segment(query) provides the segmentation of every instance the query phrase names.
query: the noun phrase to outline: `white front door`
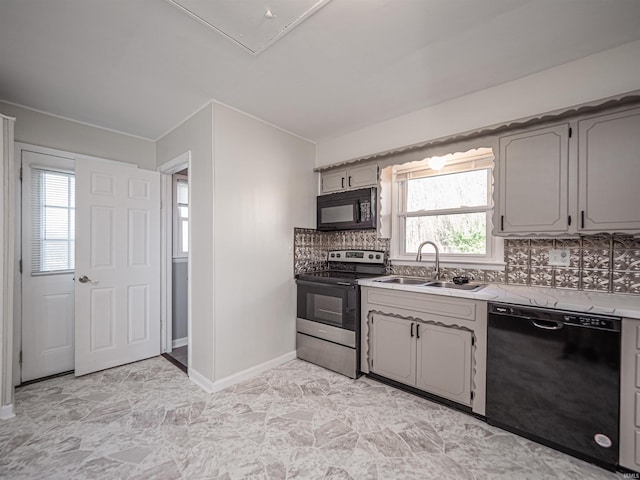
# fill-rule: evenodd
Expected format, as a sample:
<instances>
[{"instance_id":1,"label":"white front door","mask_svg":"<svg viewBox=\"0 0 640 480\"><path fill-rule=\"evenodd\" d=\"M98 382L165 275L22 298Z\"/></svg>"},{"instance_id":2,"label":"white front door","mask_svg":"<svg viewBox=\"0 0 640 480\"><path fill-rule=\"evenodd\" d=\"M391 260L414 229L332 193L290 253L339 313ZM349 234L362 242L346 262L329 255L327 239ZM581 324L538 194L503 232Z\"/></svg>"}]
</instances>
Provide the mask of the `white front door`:
<instances>
[{"instance_id":1,"label":"white front door","mask_svg":"<svg viewBox=\"0 0 640 480\"><path fill-rule=\"evenodd\" d=\"M73 280L74 256L74 160L70 158L21 150L23 178L22 187L22 364L21 381L27 381L73 370L74 366L74 284Z\"/></svg>"},{"instance_id":2,"label":"white front door","mask_svg":"<svg viewBox=\"0 0 640 480\"><path fill-rule=\"evenodd\" d=\"M160 351L160 173L100 161L83 159L76 164L76 229L75 321L76 327L75 375L82 375L158 355Z\"/></svg>"}]
</instances>

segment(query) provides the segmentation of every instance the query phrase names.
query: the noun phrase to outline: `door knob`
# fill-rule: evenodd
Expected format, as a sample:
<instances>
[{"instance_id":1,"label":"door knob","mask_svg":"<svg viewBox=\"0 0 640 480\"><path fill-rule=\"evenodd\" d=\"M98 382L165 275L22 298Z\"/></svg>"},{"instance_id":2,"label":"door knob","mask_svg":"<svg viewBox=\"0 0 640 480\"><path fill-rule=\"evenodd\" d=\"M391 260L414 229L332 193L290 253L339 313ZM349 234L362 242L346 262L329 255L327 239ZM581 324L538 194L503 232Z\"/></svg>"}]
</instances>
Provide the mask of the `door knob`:
<instances>
[{"instance_id":1,"label":"door knob","mask_svg":"<svg viewBox=\"0 0 640 480\"><path fill-rule=\"evenodd\" d=\"M92 281L88 276L84 275L79 277L79 282L84 284L85 283L90 283L94 285L97 285L101 282L97 281Z\"/></svg>"}]
</instances>

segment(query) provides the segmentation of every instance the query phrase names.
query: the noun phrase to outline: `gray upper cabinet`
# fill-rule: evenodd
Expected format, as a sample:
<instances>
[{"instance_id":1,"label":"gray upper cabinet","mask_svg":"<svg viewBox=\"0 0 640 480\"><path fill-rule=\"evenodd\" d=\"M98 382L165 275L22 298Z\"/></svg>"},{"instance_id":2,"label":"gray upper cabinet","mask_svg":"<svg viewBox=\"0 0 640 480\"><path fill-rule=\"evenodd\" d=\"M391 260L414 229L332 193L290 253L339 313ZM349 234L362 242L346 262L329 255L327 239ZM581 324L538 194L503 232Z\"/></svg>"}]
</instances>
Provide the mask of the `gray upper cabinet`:
<instances>
[{"instance_id":1,"label":"gray upper cabinet","mask_svg":"<svg viewBox=\"0 0 640 480\"><path fill-rule=\"evenodd\" d=\"M640 232L640 107L608 114L604 114L583 119L578 122L578 197L579 221L578 230L586 232Z\"/></svg>"},{"instance_id":2,"label":"gray upper cabinet","mask_svg":"<svg viewBox=\"0 0 640 480\"><path fill-rule=\"evenodd\" d=\"M494 223L497 234L546 233L557 233L566 232L568 225L568 177L569 123L552 126L500 137L498 163L499 179L497 207Z\"/></svg>"},{"instance_id":3,"label":"gray upper cabinet","mask_svg":"<svg viewBox=\"0 0 640 480\"><path fill-rule=\"evenodd\" d=\"M368 164L341 169L323 172L321 176L321 194L331 193L368 187L376 186L378 182L378 167L376 163L370 163Z\"/></svg>"},{"instance_id":4,"label":"gray upper cabinet","mask_svg":"<svg viewBox=\"0 0 640 480\"><path fill-rule=\"evenodd\" d=\"M529 129L500 137L494 173L494 235L500 236L537 234L550 235L585 233L640 233L640 120L640 107L627 106L595 114L576 116L565 123Z\"/></svg>"}]
</instances>

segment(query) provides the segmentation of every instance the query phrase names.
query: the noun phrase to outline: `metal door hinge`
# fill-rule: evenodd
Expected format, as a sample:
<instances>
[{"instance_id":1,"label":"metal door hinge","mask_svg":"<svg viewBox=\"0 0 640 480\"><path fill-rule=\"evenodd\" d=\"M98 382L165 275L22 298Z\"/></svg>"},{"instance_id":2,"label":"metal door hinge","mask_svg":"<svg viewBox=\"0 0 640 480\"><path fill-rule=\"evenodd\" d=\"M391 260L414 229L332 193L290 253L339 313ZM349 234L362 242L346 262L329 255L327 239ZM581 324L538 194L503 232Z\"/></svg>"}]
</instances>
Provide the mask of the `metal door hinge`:
<instances>
[{"instance_id":1,"label":"metal door hinge","mask_svg":"<svg viewBox=\"0 0 640 480\"><path fill-rule=\"evenodd\" d=\"M22 183L23 177L23 169L24 168L20 167L19 174L19 178Z\"/></svg>"},{"instance_id":2,"label":"metal door hinge","mask_svg":"<svg viewBox=\"0 0 640 480\"><path fill-rule=\"evenodd\" d=\"M22 259L20 259L19 262L19 273L22 273Z\"/></svg>"},{"instance_id":3,"label":"metal door hinge","mask_svg":"<svg viewBox=\"0 0 640 480\"><path fill-rule=\"evenodd\" d=\"M475 337L472 336L471 341L471 345L474 346L475 344Z\"/></svg>"},{"instance_id":4,"label":"metal door hinge","mask_svg":"<svg viewBox=\"0 0 640 480\"><path fill-rule=\"evenodd\" d=\"M23 361L23 353L21 350L19 353L19 364L21 365Z\"/></svg>"},{"instance_id":5,"label":"metal door hinge","mask_svg":"<svg viewBox=\"0 0 640 480\"><path fill-rule=\"evenodd\" d=\"M573 137L572 136L572 129L570 126L569 131L569 138Z\"/></svg>"},{"instance_id":6,"label":"metal door hinge","mask_svg":"<svg viewBox=\"0 0 640 480\"><path fill-rule=\"evenodd\" d=\"M472 392L474 391L470 392L470 397L472 401L474 398L474 392Z\"/></svg>"}]
</instances>

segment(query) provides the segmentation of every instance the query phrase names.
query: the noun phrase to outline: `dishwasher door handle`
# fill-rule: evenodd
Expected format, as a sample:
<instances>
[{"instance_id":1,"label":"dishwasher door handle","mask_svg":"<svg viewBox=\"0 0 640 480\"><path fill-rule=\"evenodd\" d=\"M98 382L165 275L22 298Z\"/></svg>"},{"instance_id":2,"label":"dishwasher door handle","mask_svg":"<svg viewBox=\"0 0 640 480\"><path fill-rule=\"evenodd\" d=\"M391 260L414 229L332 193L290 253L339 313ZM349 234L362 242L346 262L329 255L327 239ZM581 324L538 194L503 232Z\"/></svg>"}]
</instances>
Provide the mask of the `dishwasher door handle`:
<instances>
[{"instance_id":1,"label":"dishwasher door handle","mask_svg":"<svg viewBox=\"0 0 640 480\"><path fill-rule=\"evenodd\" d=\"M562 329L564 325L562 322L551 320L539 320L530 318L532 324L537 327L542 329L549 330L558 330ZM547 325L538 323L539 322L543 322Z\"/></svg>"}]
</instances>

